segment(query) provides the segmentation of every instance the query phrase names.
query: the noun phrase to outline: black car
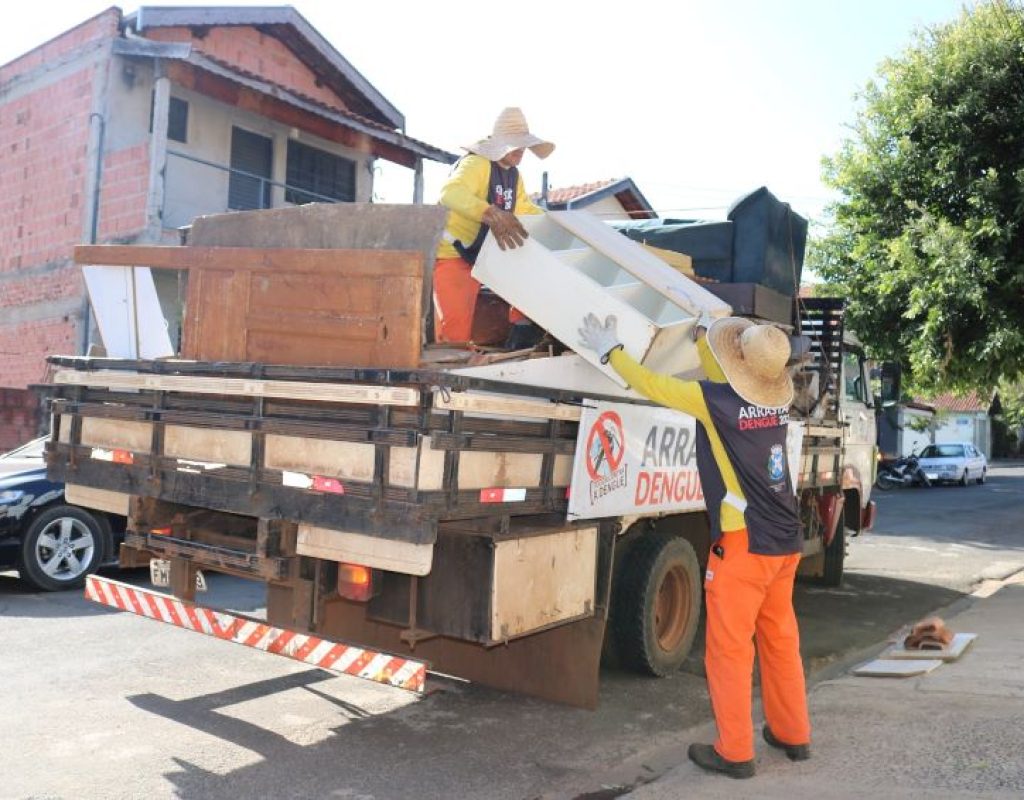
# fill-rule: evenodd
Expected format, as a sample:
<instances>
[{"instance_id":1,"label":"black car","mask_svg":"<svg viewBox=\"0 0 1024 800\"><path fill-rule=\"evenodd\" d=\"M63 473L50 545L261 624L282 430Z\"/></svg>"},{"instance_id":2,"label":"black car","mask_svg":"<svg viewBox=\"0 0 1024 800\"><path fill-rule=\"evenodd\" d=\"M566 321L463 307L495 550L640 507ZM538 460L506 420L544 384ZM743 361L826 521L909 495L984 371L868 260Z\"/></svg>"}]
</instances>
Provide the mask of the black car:
<instances>
[{"instance_id":1,"label":"black car","mask_svg":"<svg viewBox=\"0 0 1024 800\"><path fill-rule=\"evenodd\" d=\"M15 567L24 581L39 589L52 591L83 586L86 575L94 572L103 564L116 558L116 549L123 535L125 518L66 503L63 483L47 479L43 453L46 436L0 456L0 569Z\"/></svg>"}]
</instances>

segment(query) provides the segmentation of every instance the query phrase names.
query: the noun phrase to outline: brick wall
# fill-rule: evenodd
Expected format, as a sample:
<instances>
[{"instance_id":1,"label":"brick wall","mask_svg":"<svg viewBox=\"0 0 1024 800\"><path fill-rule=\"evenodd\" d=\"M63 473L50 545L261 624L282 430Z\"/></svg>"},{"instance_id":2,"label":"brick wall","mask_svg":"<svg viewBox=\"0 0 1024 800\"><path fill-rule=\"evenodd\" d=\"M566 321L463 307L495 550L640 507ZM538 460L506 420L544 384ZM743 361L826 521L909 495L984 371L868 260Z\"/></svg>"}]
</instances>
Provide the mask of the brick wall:
<instances>
[{"instance_id":1,"label":"brick wall","mask_svg":"<svg viewBox=\"0 0 1024 800\"><path fill-rule=\"evenodd\" d=\"M188 28L159 28L145 31L146 38L163 41L190 42L194 49L235 67L259 76L263 79L283 86L335 108L346 109L344 102L325 86L317 86L317 78L283 43L271 36L263 34L254 28L246 26L212 27L202 38L193 37Z\"/></svg>"},{"instance_id":2,"label":"brick wall","mask_svg":"<svg viewBox=\"0 0 1024 800\"><path fill-rule=\"evenodd\" d=\"M127 238L139 233L145 226L146 197L148 188L150 155L148 142L105 155L100 195L98 239L102 241Z\"/></svg>"},{"instance_id":3,"label":"brick wall","mask_svg":"<svg viewBox=\"0 0 1024 800\"><path fill-rule=\"evenodd\" d=\"M82 47L117 35L121 20L121 13L118 8L112 7L68 30L45 43L34 48L18 58L0 67L0 84L44 64L50 64Z\"/></svg>"},{"instance_id":4,"label":"brick wall","mask_svg":"<svg viewBox=\"0 0 1024 800\"><path fill-rule=\"evenodd\" d=\"M26 443L38 435L42 416L40 401L35 393L26 389L18 389L0 388L0 452L5 452Z\"/></svg>"},{"instance_id":5,"label":"brick wall","mask_svg":"<svg viewBox=\"0 0 1024 800\"><path fill-rule=\"evenodd\" d=\"M84 63L103 39L117 36L121 17L119 9L109 9L0 68L0 157L0 387L22 388L45 378L47 354L77 354L80 340L76 325L85 291L80 270L73 262L73 247L82 241L84 224L91 197L87 197L89 117L93 107L93 86L96 70L108 68L106 63ZM120 235L128 228L131 214L109 197L110 229ZM107 162L123 189L135 179L124 177L122 161L134 162L136 155L109 154ZM75 55L83 56L82 67L75 69ZM144 219L144 209L136 218Z\"/></svg>"}]
</instances>

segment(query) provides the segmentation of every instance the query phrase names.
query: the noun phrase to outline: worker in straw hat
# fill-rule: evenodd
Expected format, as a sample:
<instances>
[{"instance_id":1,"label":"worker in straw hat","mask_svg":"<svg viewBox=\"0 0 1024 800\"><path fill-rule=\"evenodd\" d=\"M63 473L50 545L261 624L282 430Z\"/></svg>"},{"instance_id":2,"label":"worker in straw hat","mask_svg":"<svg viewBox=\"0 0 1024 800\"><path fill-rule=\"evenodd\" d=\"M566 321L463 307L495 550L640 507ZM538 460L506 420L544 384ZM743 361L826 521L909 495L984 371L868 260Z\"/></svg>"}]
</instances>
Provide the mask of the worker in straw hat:
<instances>
[{"instance_id":1,"label":"worker in straw hat","mask_svg":"<svg viewBox=\"0 0 1024 800\"><path fill-rule=\"evenodd\" d=\"M435 340L439 342L468 342L471 336L474 310L480 285L470 274L488 231L493 234L500 249L513 249L522 245L528 235L516 214L540 214L542 210L529 201L518 172L518 167L527 148L542 160L550 155L555 146L531 133L523 112L511 106L500 113L489 136L464 148L468 154L457 162L449 179L441 190L440 203L449 210L445 233L438 250L434 270ZM513 324L510 344L514 346L525 328L536 328L521 314L512 308L509 321Z\"/></svg>"},{"instance_id":2,"label":"worker in straw hat","mask_svg":"<svg viewBox=\"0 0 1024 800\"><path fill-rule=\"evenodd\" d=\"M626 353L617 336L615 318L610 316L603 322L589 313L580 330L581 340L638 392L656 402L697 418L697 463L711 524L711 546L704 583L707 615L705 667L718 736L714 744L691 744L688 755L699 767L738 778L754 776L754 744L751 715L752 673L756 638L765 718L763 738L795 761L810 757L810 730L797 623L792 604L793 583L803 544L795 494L787 464L786 434L793 387L787 364L791 352L788 336L776 327L733 317L700 320L693 330L706 380L685 381L645 369Z\"/></svg>"}]
</instances>

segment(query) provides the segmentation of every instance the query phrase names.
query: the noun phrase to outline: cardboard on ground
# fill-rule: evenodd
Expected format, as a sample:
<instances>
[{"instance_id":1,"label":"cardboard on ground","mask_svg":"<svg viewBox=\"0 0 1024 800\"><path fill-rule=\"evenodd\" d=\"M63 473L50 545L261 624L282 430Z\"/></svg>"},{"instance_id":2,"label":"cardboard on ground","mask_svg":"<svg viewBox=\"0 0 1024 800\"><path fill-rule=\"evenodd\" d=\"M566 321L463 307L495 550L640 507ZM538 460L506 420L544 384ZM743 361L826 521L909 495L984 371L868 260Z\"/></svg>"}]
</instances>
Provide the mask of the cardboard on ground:
<instances>
[{"instance_id":1,"label":"cardboard on ground","mask_svg":"<svg viewBox=\"0 0 1024 800\"><path fill-rule=\"evenodd\" d=\"M926 660L920 659L909 660L881 658L861 665L853 670L854 674L860 676L895 677L910 677L925 674L944 664L943 660L937 659Z\"/></svg>"},{"instance_id":2,"label":"cardboard on ground","mask_svg":"<svg viewBox=\"0 0 1024 800\"><path fill-rule=\"evenodd\" d=\"M919 660L925 660L938 659L942 661L953 661L959 658L977 635L972 633L957 633L948 647L938 650L926 650L906 649L901 645L894 647L882 654L882 659Z\"/></svg>"}]
</instances>

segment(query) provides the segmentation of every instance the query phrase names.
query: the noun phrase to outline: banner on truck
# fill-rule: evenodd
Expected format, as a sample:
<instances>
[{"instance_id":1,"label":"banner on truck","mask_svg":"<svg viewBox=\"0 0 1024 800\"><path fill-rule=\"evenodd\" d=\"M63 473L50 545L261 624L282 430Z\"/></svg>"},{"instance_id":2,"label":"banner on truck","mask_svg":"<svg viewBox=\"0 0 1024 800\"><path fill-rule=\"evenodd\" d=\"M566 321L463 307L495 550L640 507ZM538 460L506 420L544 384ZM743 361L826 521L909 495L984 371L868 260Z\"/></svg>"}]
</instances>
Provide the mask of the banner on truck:
<instances>
[{"instance_id":1,"label":"banner on truck","mask_svg":"<svg viewBox=\"0 0 1024 800\"><path fill-rule=\"evenodd\" d=\"M601 402L584 408L581 416L568 507L568 517L581 519L703 510L705 502L697 470L695 443L697 422L693 417L665 407ZM786 436L791 483L796 486L803 427L791 422Z\"/></svg>"}]
</instances>

